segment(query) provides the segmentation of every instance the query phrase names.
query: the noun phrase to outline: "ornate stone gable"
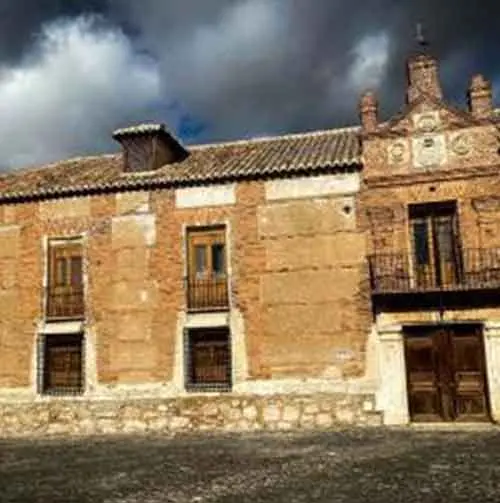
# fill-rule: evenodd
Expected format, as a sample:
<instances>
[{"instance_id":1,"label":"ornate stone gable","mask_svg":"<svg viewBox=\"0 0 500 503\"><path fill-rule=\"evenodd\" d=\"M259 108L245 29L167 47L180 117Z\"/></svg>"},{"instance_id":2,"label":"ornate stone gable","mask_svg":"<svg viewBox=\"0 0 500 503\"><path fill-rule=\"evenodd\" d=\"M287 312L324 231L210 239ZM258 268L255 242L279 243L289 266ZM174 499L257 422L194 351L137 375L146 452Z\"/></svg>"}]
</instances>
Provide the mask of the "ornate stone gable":
<instances>
[{"instance_id":1,"label":"ornate stone gable","mask_svg":"<svg viewBox=\"0 0 500 503\"><path fill-rule=\"evenodd\" d=\"M500 163L499 150L500 146L498 125L494 124L492 120L475 118L471 113L453 108L443 101L423 92L414 102L408 105L397 115L388 121L377 126L375 130L364 134L363 149L363 157L365 168L365 177L398 175L449 169L493 165Z\"/></svg>"}]
</instances>

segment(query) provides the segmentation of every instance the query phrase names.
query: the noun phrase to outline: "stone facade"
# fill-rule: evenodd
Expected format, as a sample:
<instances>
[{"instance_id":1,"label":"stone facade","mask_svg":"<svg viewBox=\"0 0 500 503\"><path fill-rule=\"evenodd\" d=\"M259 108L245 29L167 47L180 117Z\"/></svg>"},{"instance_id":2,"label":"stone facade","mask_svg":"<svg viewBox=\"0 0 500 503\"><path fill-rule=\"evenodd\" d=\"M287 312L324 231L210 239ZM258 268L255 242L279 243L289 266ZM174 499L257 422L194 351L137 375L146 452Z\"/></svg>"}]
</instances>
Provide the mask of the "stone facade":
<instances>
[{"instance_id":1,"label":"stone facade","mask_svg":"<svg viewBox=\"0 0 500 503\"><path fill-rule=\"evenodd\" d=\"M64 400L34 403L0 404L0 433L7 436L20 436L74 434L79 435L157 432L174 433L205 431L241 431L311 429L325 429L354 423L367 426L375 426L381 423L381 415L374 411L373 396L336 394L329 394L258 397L250 395L238 396L197 397L169 399L102 400L98 401L74 400Z\"/></svg>"},{"instance_id":2,"label":"stone facade","mask_svg":"<svg viewBox=\"0 0 500 503\"><path fill-rule=\"evenodd\" d=\"M362 227L367 230L368 254L388 255L405 257L404 269L409 272L409 284L416 283L416 272L411 269L411 259L414 246L409 212L410 205L432 205L451 203L456 206L457 226L456 230L465 262L464 269L475 267L474 263L467 263L467 253L474 257L483 252L495 256L500 240L497 195L500 188L498 174L500 163L498 135L498 124L494 124L490 84L480 76L474 77L469 96L469 113L452 109L443 102L436 61L430 56L418 55L409 66L408 106L398 117L365 130L363 145L365 163L363 173L364 186L360 198L362 210ZM408 423L409 419L404 341L404 331L407 326L443 326L476 322L482 327L491 418L497 422L500 418L498 403L499 390L495 369L499 364L497 352L496 323L500 316L500 303L490 298L481 300L480 293L462 295L462 301L454 304L441 297L425 305L396 304L373 305L375 326L378 336L380 365L387 369L379 381L378 406L385 411L384 420L390 424ZM366 106L366 99L361 104L362 114Z\"/></svg>"},{"instance_id":3,"label":"stone facade","mask_svg":"<svg viewBox=\"0 0 500 503\"><path fill-rule=\"evenodd\" d=\"M401 326L408 324L475 320L485 325L488 376L493 419L500 419L500 382L494 369L500 364L495 322L500 319L500 304L441 310L440 306L419 309L387 310L372 301L368 258L373 253L410 253L408 206L414 203L456 201L463 245L469 248L500 246L500 228L498 128L489 118L488 84L476 78L470 94L472 113L458 112L443 104L436 66L421 56L410 61L408 105L401 115L383 124L377 120L377 101L372 93L361 101L363 168L310 174L198 186L99 193L83 196L35 199L0 204L0 435L42 433L81 433L141 430L181 431L197 429L283 429L303 427L328 427L340 422L401 424L409 422ZM223 226L226 244L229 303L225 311L189 312L185 283L188 266L186 236L189 229ZM77 322L48 322L45 316L48 279L47 249L49 240L79 237L83 244L85 319ZM185 386L185 329L227 326L231 335L231 390L228 394L190 395ZM84 392L78 399L40 396L40 338L53 334L83 333L84 340Z\"/></svg>"}]
</instances>

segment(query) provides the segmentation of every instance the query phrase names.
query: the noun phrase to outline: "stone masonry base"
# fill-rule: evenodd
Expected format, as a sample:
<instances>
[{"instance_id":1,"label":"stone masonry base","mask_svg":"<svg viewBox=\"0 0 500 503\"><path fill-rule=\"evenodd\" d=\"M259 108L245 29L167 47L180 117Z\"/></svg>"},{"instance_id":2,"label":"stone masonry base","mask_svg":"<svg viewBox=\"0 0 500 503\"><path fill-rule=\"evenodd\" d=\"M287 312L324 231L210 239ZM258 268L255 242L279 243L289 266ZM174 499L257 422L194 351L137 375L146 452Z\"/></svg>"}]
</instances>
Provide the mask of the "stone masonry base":
<instances>
[{"instance_id":1,"label":"stone masonry base","mask_svg":"<svg viewBox=\"0 0 500 503\"><path fill-rule=\"evenodd\" d=\"M45 400L29 403L0 403L0 437L6 437L58 435L68 434L78 435L157 432L236 431L308 429L322 429L342 424L377 425L382 423L381 414L374 411L374 397L370 395L328 394L302 396L291 395L259 396L223 395L154 399L104 400L100 401L59 399Z\"/></svg>"}]
</instances>

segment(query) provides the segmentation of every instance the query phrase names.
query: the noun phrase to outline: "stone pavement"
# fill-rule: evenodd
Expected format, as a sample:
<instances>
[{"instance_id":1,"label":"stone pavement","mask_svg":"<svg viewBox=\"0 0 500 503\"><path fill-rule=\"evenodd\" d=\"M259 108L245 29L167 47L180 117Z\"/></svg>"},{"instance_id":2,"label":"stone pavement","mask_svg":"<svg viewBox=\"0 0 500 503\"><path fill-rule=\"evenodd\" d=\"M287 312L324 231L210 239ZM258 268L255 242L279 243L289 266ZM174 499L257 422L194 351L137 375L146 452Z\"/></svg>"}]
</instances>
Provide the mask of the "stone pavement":
<instances>
[{"instance_id":1,"label":"stone pavement","mask_svg":"<svg viewBox=\"0 0 500 503\"><path fill-rule=\"evenodd\" d=\"M500 502L500 428L490 426L470 429L362 428L312 433L258 433L233 435L95 437L88 439L0 440L0 502L88 503L233 502L368 502L372 503L421 502Z\"/></svg>"}]
</instances>

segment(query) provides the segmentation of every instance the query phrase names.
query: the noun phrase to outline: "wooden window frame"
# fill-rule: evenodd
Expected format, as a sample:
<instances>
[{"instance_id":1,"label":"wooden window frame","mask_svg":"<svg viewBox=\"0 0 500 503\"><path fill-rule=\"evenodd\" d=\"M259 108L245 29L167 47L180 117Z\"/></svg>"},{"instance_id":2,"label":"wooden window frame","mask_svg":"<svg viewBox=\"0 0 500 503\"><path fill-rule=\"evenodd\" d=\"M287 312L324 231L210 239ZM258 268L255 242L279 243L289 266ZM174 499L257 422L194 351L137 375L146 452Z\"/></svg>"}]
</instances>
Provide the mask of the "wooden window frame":
<instances>
[{"instance_id":1,"label":"wooden window frame","mask_svg":"<svg viewBox=\"0 0 500 503\"><path fill-rule=\"evenodd\" d=\"M186 270L187 304L188 310L200 311L225 310L229 308L228 263L228 255L225 224L216 226L188 227L186 231ZM219 245L223 245L223 266L221 272L215 270L214 248ZM204 247L204 261L205 267L202 273L198 273L197 252L197 247Z\"/></svg>"},{"instance_id":2,"label":"wooden window frame","mask_svg":"<svg viewBox=\"0 0 500 503\"><path fill-rule=\"evenodd\" d=\"M225 226L215 226L211 227L191 227L187 229L188 257L188 261L187 276L192 276L193 272L196 268L196 257L194 251L196 246L204 245L208 250L206 261L208 265L207 272L209 274L213 274L213 255L212 257L213 246L221 244L224 245L224 269L223 276L227 276L227 256L226 233Z\"/></svg>"},{"instance_id":3,"label":"wooden window frame","mask_svg":"<svg viewBox=\"0 0 500 503\"><path fill-rule=\"evenodd\" d=\"M45 315L47 319L55 321L62 320L83 319L85 315L84 296L84 254L83 243L80 238L68 238L66 239L49 239L47 250L47 277L46 296ZM59 272L57 264L60 260L64 260L64 281L60 282ZM78 281L73 282L74 275L73 266L75 259L79 260Z\"/></svg>"},{"instance_id":4,"label":"wooden window frame","mask_svg":"<svg viewBox=\"0 0 500 503\"><path fill-rule=\"evenodd\" d=\"M412 283L414 287L435 288L447 287L460 281L462 277L462 260L459 218L458 202L454 200L410 204L408 208L408 225L410 250L409 257L409 266L412 273ZM457 278L443 278L443 263L437 263L439 251L437 224L444 218L450 218L452 229L452 244L454 259L453 274ZM425 264L417 264L416 257L416 248L414 224L425 223L426 227L427 240L426 244L429 261L427 265L428 271L424 273L423 283L419 286L418 267L424 268Z\"/></svg>"}]
</instances>

